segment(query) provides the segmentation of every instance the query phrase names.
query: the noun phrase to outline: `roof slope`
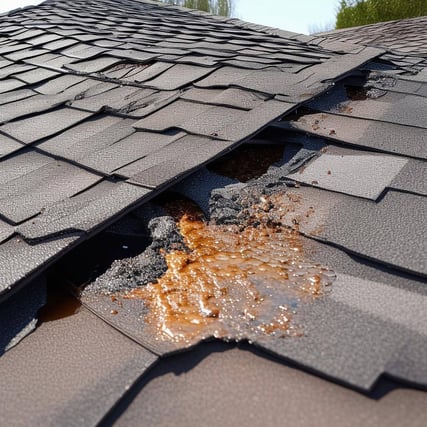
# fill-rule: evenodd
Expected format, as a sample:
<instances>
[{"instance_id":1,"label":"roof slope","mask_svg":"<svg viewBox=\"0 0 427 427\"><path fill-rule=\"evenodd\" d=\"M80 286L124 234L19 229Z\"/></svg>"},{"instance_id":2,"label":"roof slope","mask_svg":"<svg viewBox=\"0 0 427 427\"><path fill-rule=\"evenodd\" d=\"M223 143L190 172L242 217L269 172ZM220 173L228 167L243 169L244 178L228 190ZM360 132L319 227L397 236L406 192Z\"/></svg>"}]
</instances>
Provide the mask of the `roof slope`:
<instances>
[{"instance_id":1,"label":"roof slope","mask_svg":"<svg viewBox=\"0 0 427 427\"><path fill-rule=\"evenodd\" d=\"M393 51L397 51L405 53L414 53L421 54L425 56L427 52L425 29L427 22L427 16L414 18L404 19L342 29L327 32L319 33L320 36L326 37L331 40L343 41L371 46L380 46Z\"/></svg>"},{"instance_id":2,"label":"roof slope","mask_svg":"<svg viewBox=\"0 0 427 427\"><path fill-rule=\"evenodd\" d=\"M144 1L49 1L37 7L22 9L0 18L0 90L2 94L0 110L1 173L0 210L0 263L1 267L0 294L4 297L19 284L125 211L150 197L160 188L239 143L302 102L327 89L333 80L380 54L379 50L325 42L289 33L268 34L263 28Z\"/></svg>"},{"instance_id":3,"label":"roof slope","mask_svg":"<svg viewBox=\"0 0 427 427\"><path fill-rule=\"evenodd\" d=\"M278 383L293 385L294 398L288 408L297 422L305 413L312 386L319 390L315 420L358 426L362 415L372 425L404 419L416 426L425 421L425 394L416 390L395 390L400 384L390 381L393 394L383 396L384 375L420 388L427 388L427 311L425 218L427 208L425 183L426 155L425 148L427 81L424 49L414 49L408 54L298 35L147 1L75 1L57 0L0 17L0 337L1 353L35 327L35 311L45 303L46 291L42 271L62 256L59 279L48 275L49 286L59 287L64 276L86 264L92 275L100 258L119 249L123 258L130 235L116 231L141 227L147 206L143 204L169 187L207 207L212 188L234 201L251 186L284 190L277 196L293 200L292 209L274 220L298 230L312 261L332 267L337 276L330 294L309 304L295 303L306 334L294 339L255 339L255 345L308 371L364 391L365 397L286 366L236 353L210 356L204 372L212 384L211 362L218 367L211 391L232 390L209 404L210 409L226 402L253 412L257 426L283 413L283 393L277 398ZM176 425L189 425L199 419L193 411L203 382L197 368L174 379L173 384L187 382L179 401L168 386L168 375L156 377L152 399L145 400L151 388L141 389L138 380L161 357L184 346L161 344L143 328L141 301L124 300L119 309L112 295L83 296L84 307L74 316L75 300L61 304L47 300L50 312L31 336L0 358L0 376L3 380L1 419L22 426L41 418L48 425L136 425L162 422L164 406L151 404L157 397L168 401L177 414ZM219 177L202 166L245 142L283 145L284 157L259 179L245 184ZM240 398L243 388L254 387L247 375L254 372L262 390L275 386L267 402ZM181 373L201 359L197 352L175 371ZM161 375L169 366L168 361L151 375ZM222 423L238 424L229 412ZM240 373L246 381L229 384ZM237 364L236 372L220 368ZM328 403L318 405L328 392ZM308 390L297 389L302 380ZM314 418L303 419L310 426ZM173 406L191 404L191 408Z\"/></svg>"}]
</instances>

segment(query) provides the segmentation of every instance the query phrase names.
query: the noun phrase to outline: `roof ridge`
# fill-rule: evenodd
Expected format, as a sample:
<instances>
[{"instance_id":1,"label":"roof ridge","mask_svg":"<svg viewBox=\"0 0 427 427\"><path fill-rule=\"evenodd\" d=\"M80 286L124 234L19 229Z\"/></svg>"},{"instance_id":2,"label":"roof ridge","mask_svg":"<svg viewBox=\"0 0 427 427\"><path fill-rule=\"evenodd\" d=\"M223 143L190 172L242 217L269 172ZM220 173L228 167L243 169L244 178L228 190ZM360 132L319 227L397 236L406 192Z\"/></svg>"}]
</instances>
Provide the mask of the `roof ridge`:
<instances>
[{"instance_id":1,"label":"roof ridge","mask_svg":"<svg viewBox=\"0 0 427 427\"><path fill-rule=\"evenodd\" d=\"M242 28L247 29L282 38L294 40L310 44L319 45L321 42L323 48L328 49L328 43L325 39L317 37L319 35L312 36L300 33L293 32L281 29L276 27L272 27L254 23L233 17L227 17L216 15L196 9L192 9L181 6L165 3L155 0L125 0L127 1L152 4L157 6L170 8L201 16L205 16L220 21L233 24ZM337 51L340 47L339 43L341 43L341 48L343 52L350 52L360 49L360 45L346 42L338 42L331 44L331 50Z\"/></svg>"},{"instance_id":2,"label":"roof ridge","mask_svg":"<svg viewBox=\"0 0 427 427\"><path fill-rule=\"evenodd\" d=\"M349 27L331 30L323 32L316 33L315 35L318 36L334 34L337 34L343 32L357 30L362 28L375 27L380 27L385 24L391 24L395 23L402 22L416 21L426 19L427 21L427 14L426 16L422 16L409 18L405 18L386 21L382 21L368 24Z\"/></svg>"}]
</instances>

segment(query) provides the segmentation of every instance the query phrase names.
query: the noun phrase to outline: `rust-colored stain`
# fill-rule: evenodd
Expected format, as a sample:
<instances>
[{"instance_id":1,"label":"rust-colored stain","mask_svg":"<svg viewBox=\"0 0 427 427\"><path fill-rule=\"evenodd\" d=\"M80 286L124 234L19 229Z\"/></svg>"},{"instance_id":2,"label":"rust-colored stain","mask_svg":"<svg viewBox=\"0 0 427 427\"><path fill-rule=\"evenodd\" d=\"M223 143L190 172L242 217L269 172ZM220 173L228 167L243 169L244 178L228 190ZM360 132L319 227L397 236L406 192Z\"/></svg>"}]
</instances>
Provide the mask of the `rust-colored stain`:
<instances>
[{"instance_id":1,"label":"rust-colored stain","mask_svg":"<svg viewBox=\"0 0 427 427\"><path fill-rule=\"evenodd\" d=\"M276 203L285 198L261 197L260 202L251 208L251 220L244 226L220 226L207 223L199 212L195 211L193 206L185 208L175 206L175 214L188 251L175 251L165 254L168 270L157 282L133 290L126 294L125 298L143 299L149 310L144 320L158 339L189 343L212 336L227 339L253 339L260 335L282 337L301 334L301 328L293 321L295 308L301 303L306 303L324 295L336 276L328 268L306 260L301 238L297 230L285 227L271 220L280 212L293 212L293 203L298 203L298 196L289 194L289 207Z\"/></svg>"},{"instance_id":2,"label":"rust-colored stain","mask_svg":"<svg viewBox=\"0 0 427 427\"><path fill-rule=\"evenodd\" d=\"M354 108L346 104L340 104L338 107L338 111L342 113L345 113L352 114Z\"/></svg>"},{"instance_id":3,"label":"rust-colored stain","mask_svg":"<svg viewBox=\"0 0 427 427\"><path fill-rule=\"evenodd\" d=\"M75 297L60 284L48 285L47 301L46 305L41 308L38 314L38 325L47 322L59 320L73 315L78 312L81 306L80 301Z\"/></svg>"}]
</instances>

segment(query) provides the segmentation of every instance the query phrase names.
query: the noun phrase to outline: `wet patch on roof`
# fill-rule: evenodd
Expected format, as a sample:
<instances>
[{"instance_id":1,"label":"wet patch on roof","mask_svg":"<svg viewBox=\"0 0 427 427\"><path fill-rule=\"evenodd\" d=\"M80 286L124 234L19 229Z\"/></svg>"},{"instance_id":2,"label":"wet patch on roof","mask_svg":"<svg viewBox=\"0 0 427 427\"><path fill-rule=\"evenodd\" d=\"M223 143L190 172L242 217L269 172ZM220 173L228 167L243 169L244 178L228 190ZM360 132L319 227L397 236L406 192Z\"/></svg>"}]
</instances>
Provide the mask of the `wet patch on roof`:
<instances>
[{"instance_id":1,"label":"wet patch on roof","mask_svg":"<svg viewBox=\"0 0 427 427\"><path fill-rule=\"evenodd\" d=\"M300 326L291 320L298 305L323 295L334 279L333 272L319 265L305 260L297 232L272 222L270 216L274 210L287 209L286 204L275 205L274 196L257 197L254 193L239 221L240 225L221 225L225 217L221 211L229 209L216 199L215 215L211 217L212 226L203 221L201 212L183 202L177 203L166 202L165 209L175 215L182 238L167 217L149 225L154 237L152 245L136 258L113 263L112 268L82 292L82 301L112 323L154 351L163 353L187 347L211 336L238 340L245 339L254 340L258 334L267 334L273 339L301 334Z\"/></svg>"}]
</instances>

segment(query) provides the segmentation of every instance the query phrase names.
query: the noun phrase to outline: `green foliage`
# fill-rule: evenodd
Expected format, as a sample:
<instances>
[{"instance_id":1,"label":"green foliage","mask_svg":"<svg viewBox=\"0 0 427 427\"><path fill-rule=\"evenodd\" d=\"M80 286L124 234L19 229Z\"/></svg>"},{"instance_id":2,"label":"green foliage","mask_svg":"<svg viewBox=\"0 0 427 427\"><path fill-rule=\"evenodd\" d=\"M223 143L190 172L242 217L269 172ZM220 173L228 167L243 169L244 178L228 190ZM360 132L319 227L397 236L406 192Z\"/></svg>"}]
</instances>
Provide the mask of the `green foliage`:
<instances>
[{"instance_id":1,"label":"green foliage","mask_svg":"<svg viewBox=\"0 0 427 427\"><path fill-rule=\"evenodd\" d=\"M213 14L227 17L231 16L233 9L234 0L160 0L165 3L172 4L189 8L193 9L197 9L202 11L209 12Z\"/></svg>"},{"instance_id":2,"label":"green foliage","mask_svg":"<svg viewBox=\"0 0 427 427\"><path fill-rule=\"evenodd\" d=\"M336 25L337 29L363 25L393 20L427 15L427 0L341 0L337 14Z\"/></svg>"}]
</instances>

